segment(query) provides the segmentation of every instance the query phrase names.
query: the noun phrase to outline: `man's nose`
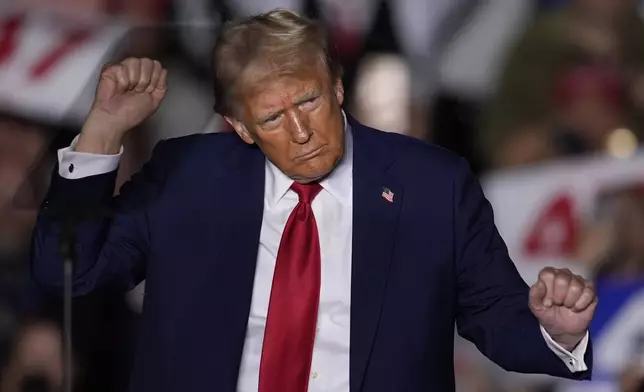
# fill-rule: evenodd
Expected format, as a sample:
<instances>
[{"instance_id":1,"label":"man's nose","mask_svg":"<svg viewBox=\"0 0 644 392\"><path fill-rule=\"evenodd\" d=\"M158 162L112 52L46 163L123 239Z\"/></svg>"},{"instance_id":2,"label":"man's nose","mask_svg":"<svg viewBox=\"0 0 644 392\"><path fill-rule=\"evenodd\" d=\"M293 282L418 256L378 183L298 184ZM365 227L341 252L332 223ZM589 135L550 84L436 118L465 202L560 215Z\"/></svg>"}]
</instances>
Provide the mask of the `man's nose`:
<instances>
[{"instance_id":1,"label":"man's nose","mask_svg":"<svg viewBox=\"0 0 644 392\"><path fill-rule=\"evenodd\" d=\"M292 137L292 142L299 144L305 144L310 140L312 133L307 120L306 116L296 109L288 113L289 122L288 126Z\"/></svg>"}]
</instances>

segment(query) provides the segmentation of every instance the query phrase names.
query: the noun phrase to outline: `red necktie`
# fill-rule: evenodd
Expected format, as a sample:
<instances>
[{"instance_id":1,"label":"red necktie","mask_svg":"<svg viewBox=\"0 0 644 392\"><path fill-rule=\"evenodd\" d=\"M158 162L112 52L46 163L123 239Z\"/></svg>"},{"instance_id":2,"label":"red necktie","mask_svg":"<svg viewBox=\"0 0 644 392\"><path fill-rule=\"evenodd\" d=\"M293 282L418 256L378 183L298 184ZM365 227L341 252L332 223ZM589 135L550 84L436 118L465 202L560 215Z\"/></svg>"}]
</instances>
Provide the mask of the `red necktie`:
<instances>
[{"instance_id":1,"label":"red necktie","mask_svg":"<svg viewBox=\"0 0 644 392\"><path fill-rule=\"evenodd\" d=\"M318 183L304 184L294 183L290 188L299 195L299 201L289 217L282 235L277 257L272 286L260 365L259 382L259 392L306 392L308 388L317 319L321 277L321 261L319 239L316 221L310 204L322 188Z\"/></svg>"}]
</instances>

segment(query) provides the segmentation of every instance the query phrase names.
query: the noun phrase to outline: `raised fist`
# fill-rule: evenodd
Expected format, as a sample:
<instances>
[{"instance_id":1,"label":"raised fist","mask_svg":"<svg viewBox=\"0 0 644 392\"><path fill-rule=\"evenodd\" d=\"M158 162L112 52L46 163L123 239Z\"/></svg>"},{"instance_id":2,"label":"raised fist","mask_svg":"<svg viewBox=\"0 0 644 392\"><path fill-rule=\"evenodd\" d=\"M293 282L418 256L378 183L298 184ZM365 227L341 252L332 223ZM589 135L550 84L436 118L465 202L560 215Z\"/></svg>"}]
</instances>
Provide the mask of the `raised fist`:
<instances>
[{"instance_id":1,"label":"raised fist","mask_svg":"<svg viewBox=\"0 0 644 392\"><path fill-rule=\"evenodd\" d=\"M157 110L166 94L167 86L167 72L158 61L145 58L128 58L118 64L107 65L102 71L96 92L95 99L83 132L94 132L106 137L121 140L125 133L138 125L153 114Z\"/></svg>"},{"instance_id":2,"label":"raised fist","mask_svg":"<svg viewBox=\"0 0 644 392\"><path fill-rule=\"evenodd\" d=\"M571 352L585 336L595 311L598 300L592 283L566 269L558 269L547 267L541 270L537 282L530 288L529 297L529 307L542 326L553 340Z\"/></svg>"}]
</instances>

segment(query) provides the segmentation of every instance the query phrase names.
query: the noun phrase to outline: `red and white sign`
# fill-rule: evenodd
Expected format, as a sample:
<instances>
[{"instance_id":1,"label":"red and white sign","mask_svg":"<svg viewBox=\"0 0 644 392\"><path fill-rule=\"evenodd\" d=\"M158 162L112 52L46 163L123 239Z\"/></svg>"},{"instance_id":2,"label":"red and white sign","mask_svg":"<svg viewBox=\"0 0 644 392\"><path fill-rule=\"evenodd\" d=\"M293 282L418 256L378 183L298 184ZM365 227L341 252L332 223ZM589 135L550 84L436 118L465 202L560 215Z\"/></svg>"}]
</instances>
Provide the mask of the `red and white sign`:
<instances>
[{"instance_id":1,"label":"red and white sign","mask_svg":"<svg viewBox=\"0 0 644 392\"><path fill-rule=\"evenodd\" d=\"M92 82L96 81L103 63L107 61L128 30L126 26L115 24L100 24L76 23L58 18L53 13L29 11L24 13L18 12L0 14L0 109L4 111L31 119L45 121L50 123L71 122L80 124L91 104L91 98L86 100L83 94L87 91L93 91Z\"/></svg>"},{"instance_id":2,"label":"red and white sign","mask_svg":"<svg viewBox=\"0 0 644 392\"><path fill-rule=\"evenodd\" d=\"M601 195L613 190L644 183L644 153L628 159L619 159L607 157L595 157L554 162L528 168L495 172L483 179L482 184L487 197L494 208L496 224L508 247L511 256L524 279L530 284L535 280L540 269L546 266L565 267L582 274L586 273L582 260L576 260L576 252L584 232L592 223Z\"/></svg>"}]
</instances>

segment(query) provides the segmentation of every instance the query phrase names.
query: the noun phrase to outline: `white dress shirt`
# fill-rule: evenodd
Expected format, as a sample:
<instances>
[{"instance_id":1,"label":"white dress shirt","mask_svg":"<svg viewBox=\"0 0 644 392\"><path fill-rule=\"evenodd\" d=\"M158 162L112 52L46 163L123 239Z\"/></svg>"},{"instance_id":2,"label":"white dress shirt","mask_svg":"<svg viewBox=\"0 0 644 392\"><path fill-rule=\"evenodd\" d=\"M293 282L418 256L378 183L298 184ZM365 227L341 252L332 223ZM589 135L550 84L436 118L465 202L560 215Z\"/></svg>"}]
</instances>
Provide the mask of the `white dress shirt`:
<instances>
[{"instance_id":1,"label":"white dress shirt","mask_svg":"<svg viewBox=\"0 0 644 392\"><path fill-rule=\"evenodd\" d=\"M321 250L321 288L317 330L310 377L309 392L348 392L350 369L350 314L352 231L352 167L353 149L351 131L347 125L345 157L332 174L321 182L323 189L311 204L318 226ZM275 263L281 237L289 215L298 202L298 196L289 188L293 181L267 160L265 170L264 211L250 313L239 374L238 392L257 391L261 354ZM122 149L119 154L106 156L74 152L74 141L70 147L58 151L60 174L63 178L73 179L110 172L117 168ZM588 333L571 354L550 338L542 327L542 333L549 347L564 362L571 372L587 371L584 357L588 342ZM70 164L75 168L70 172Z\"/></svg>"}]
</instances>

